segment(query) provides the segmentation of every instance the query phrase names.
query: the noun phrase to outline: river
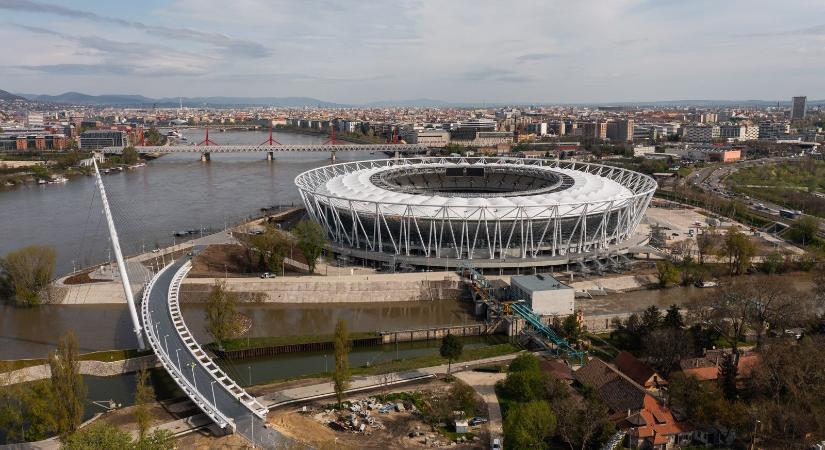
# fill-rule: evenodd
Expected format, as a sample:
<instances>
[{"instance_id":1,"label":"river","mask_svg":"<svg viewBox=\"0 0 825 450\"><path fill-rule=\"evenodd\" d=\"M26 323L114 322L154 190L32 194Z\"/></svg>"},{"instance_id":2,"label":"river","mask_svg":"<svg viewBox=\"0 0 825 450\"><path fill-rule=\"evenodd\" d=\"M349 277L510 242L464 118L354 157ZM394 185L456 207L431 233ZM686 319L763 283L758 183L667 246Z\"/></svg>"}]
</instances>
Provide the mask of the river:
<instances>
[{"instance_id":1,"label":"river","mask_svg":"<svg viewBox=\"0 0 825 450\"><path fill-rule=\"evenodd\" d=\"M201 228L222 229L226 223L235 223L260 212L260 208L276 204L300 203L300 198L293 184L294 178L301 172L330 163L328 153L285 153L277 153L274 163L267 163L264 153L238 154L213 154L210 163L201 162L197 153L167 155L149 162L146 167L103 176L124 253L131 254L172 243L173 231ZM57 253L56 275L68 273L76 266L84 266L106 261L110 257L107 231L93 177L77 177L64 184L46 185L29 184L13 190L0 192L0 255L30 245L46 245L54 247ZM229 131L221 133L213 130L209 138L219 144L244 144L265 142L269 131ZM273 138L282 143L311 144L323 143L325 137L274 132ZM350 153L337 154L338 161L384 158L384 154ZM198 142L203 139L203 130L184 130L189 142Z\"/></svg>"}]
</instances>

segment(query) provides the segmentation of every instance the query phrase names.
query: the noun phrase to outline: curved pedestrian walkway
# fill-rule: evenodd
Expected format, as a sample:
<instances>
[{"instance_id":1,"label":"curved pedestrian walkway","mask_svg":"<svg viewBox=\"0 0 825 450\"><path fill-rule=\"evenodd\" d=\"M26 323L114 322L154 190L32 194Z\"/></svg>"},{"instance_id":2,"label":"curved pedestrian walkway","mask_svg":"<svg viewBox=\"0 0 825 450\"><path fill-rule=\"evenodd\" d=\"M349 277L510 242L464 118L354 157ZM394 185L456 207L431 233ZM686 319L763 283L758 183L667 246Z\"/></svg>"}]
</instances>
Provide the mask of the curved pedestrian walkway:
<instances>
[{"instance_id":1,"label":"curved pedestrian walkway","mask_svg":"<svg viewBox=\"0 0 825 450\"><path fill-rule=\"evenodd\" d=\"M178 295L181 282L191 268L191 262L188 256L179 259L163 268L153 277L144 290L141 308L141 316L147 341L168 373L189 398L216 424L228 433L237 432L256 445L266 448L273 448L285 442L286 438L266 426L266 408L256 399L235 383L206 353L196 341L183 320L178 301ZM200 252L201 248L195 248L194 253Z\"/></svg>"}]
</instances>

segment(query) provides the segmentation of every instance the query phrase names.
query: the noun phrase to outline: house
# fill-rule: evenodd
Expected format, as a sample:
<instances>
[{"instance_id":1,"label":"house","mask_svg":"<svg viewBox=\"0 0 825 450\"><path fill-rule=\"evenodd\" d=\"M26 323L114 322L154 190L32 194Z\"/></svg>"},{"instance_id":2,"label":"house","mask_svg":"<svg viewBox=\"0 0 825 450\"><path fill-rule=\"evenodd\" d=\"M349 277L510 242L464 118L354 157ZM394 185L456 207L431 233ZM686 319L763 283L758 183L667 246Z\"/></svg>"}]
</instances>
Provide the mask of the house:
<instances>
[{"instance_id":1,"label":"house","mask_svg":"<svg viewBox=\"0 0 825 450\"><path fill-rule=\"evenodd\" d=\"M574 379L572 368L566 364L556 359L541 358L539 362L541 370L546 373L551 377L559 380L569 385L573 383Z\"/></svg>"},{"instance_id":2,"label":"house","mask_svg":"<svg viewBox=\"0 0 825 450\"><path fill-rule=\"evenodd\" d=\"M612 362L617 369L647 390L656 393L663 386L667 385L667 381L662 377L653 369L630 353L623 351L616 356Z\"/></svg>"},{"instance_id":3,"label":"house","mask_svg":"<svg viewBox=\"0 0 825 450\"><path fill-rule=\"evenodd\" d=\"M680 367L683 373L694 377L701 381L708 381L717 380L719 373L719 368L725 354L731 351L727 349L715 349L706 351L704 356L696 358L685 358L680 361ZM750 377L761 361L760 354L746 351L740 355L738 366L737 375L737 379L745 379Z\"/></svg>"},{"instance_id":4,"label":"house","mask_svg":"<svg viewBox=\"0 0 825 450\"><path fill-rule=\"evenodd\" d=\"M647 391L644 386L636 382L617 368L598 358L591 358L587 363L574 373L574 378L581 384L592 387L609 408L611 419L617 427L627 432L623 445L627 448L634 448L658 450L667 450L692 443L693 429L688 423L678 421L667 407Z\"/></svg>"}]
</instances>

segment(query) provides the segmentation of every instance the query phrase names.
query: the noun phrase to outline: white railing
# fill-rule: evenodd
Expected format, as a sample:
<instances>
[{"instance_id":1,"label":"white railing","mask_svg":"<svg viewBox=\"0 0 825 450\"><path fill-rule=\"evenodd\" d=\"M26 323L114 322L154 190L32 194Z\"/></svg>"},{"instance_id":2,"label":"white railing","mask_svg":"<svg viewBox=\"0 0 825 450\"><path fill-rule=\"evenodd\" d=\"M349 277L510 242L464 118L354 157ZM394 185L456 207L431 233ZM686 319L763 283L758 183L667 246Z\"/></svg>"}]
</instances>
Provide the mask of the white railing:
<instances>
[{"instance_id":1,"label":"white railing","mask_svg":"<svg viewBox=\"0 0 825 450\"><path fill-rule=\"evenodd\" d=\"M225 373L203 350L192 335L183 319L179 303L179 292L181 282L192 268L191 261L187 261L176 273L170 286L168 297L168 305L170 316L180 337L192 355L204 369L212 375L226 391L240 402L261 419L265 419L267 409L254 397L249 394Z\"/></svg>"},{"instance_id":2,"label":"white railing","mask_svg":"<svg viewBox=\"0 0 825 450\"><path fill-rule=\"evenodd\" d=\"M141 309L142 318L144 326L145 335L150 345L161 363L176 383L197 406L213 421L222 428L230 427L233 432L236 426L233 421L222 413L213 405L194 387L182 372L180 368L176 367L160 342L153 325L151 313L149 309L149 299L156 281L164 272L172 267L174 261L162 269L149 281L144 288Z\"/></svg>"}]
</instances>

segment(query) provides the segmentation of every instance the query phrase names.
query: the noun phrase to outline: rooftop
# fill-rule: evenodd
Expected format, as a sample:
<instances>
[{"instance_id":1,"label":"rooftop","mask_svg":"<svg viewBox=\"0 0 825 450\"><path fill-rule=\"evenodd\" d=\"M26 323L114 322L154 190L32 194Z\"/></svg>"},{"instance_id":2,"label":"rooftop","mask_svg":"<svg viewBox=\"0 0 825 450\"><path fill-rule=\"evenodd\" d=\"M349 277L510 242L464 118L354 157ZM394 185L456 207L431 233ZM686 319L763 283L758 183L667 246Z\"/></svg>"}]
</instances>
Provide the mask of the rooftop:
<instances>
[{"instance_id":1,"label":"rooftop","mask_svg":"<svg viewBox=\"0 0 825 450\"><path fill-rule=\"evenodd\" d=\"M556 290L561 289L572 289L570 286L566 285L555 278L549 273L544 274L528 275L516 275L511 277L511 283L518 284L521 288L529 290L534 292L537 291Z\"/></svg>"}]
</instances>

